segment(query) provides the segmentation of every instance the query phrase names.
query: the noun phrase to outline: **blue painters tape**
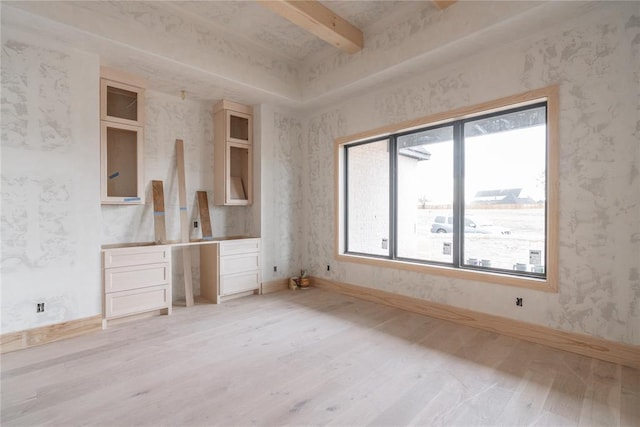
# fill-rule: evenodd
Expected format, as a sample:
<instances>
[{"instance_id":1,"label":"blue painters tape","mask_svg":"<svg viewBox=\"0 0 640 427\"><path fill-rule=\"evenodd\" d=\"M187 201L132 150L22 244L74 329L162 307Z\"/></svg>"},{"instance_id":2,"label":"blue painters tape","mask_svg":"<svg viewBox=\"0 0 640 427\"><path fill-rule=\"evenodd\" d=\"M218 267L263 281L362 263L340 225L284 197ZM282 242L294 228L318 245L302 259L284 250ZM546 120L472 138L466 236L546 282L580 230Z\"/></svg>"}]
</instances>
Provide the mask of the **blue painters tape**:
<instances>
[{"instance_id":1,"label":"blue painters tape","mask_svg":"<svg viewBox=\"0 0 640 427\"><path fill-rule=\"evenodd\" d=\"M138 201L141 199L138 197L131 197L127 198L124 198L124 202Z\"/></svg>"},{"instance_id":2,"label":"blue painters tape","mask_svg":"<svg viewBox=\"0 0 640 427\"><path fill-rule=\"evenodd\" d=\"M180 211L187 211L187 208L185 207L180 207L180 209L179 207Z\"/></svg>"},{"instance_id":3,"label":"blue painters tape","mask_svg":"<svg viewBox=\"0 0 640 427\"><path fill-rule=\"evenodd\" d=\"M165 214L165 212L159 211L154 211L154 215L160 216L164 216Z\"/></svg>"},{"instance_id":4,"label":"blue painters tape","mask_svg":"<svg viewBox=\"0 0 640 427\"><path fill-rule=\"evenodd\" d=\"M209 241L209 240L213 240L213 237L203 237L202 240Z\"/></svg>"},{"instance_id":5,"label":"blue painters tape","mask_svg":"<svg viewBox=\"0 0 640 427\"><path fill-rule=\"evenodd\" d=\"M113 174L109 176L109 179L113 179L119 176L120 175L119 172L117 172L113 173Z\"/></svg>"}]
</instances>

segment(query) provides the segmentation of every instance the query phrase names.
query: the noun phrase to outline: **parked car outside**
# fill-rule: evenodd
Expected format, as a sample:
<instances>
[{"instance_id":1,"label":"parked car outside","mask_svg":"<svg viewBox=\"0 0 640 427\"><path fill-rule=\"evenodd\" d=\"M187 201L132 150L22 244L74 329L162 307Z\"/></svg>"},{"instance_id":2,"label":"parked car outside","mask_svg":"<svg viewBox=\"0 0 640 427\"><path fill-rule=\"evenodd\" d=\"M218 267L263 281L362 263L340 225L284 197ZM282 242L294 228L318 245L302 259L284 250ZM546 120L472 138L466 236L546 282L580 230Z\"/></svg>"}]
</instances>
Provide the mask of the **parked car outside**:
<instances>
[{"instance_id":1,"label":"parked car outside","mask_svg":"<svg viewBox=\"0 0 640 427\"><path fill-rule=\"evenodd\" d=\"M503 227L487 223L485 224L481 224L468 217L465 217L465 223L464 228L466 233L496 234L507 235L511 234L510 229ZM431 233L451 233L453 230L453 216L444 217L446 216L436 216L431 227Z\"/></svg>"}]
</instances>

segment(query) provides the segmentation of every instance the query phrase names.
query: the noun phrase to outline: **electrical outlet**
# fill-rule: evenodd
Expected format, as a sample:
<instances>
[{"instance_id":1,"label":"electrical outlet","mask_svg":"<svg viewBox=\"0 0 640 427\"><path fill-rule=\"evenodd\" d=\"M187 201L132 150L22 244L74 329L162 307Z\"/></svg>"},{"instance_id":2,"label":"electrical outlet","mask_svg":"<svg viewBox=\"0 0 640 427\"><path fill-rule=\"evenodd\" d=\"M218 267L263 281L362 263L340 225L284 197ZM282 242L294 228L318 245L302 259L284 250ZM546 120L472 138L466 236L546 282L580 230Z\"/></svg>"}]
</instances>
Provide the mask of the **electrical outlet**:
<instances>
[{"instance_id":1,"label":"electrical outlet","mask_svg":"<svg viewBox=\"0 0 640 427\"><path fill-rule=\"evenodd\" d=\"M274 266L273 269L274 272L277 272L277 266Z\"/></svg>"},{"instance_id":2,"label":"electrical outlet","mask_svg":"<svg viewBox=\"0 0 640 427\"><path fill-rule=\"evenodd\" d=\"M519 297L517 297L516 300L516 306L522 307L523 305L523 298Z\"/></svg>"},{"instance_id":3,"label":"electrical outlet","mask_svg":"<svg viewBox=\"0 0 640 427\"><path fill-rule=\"evenodd\" d=\"M198 222L199 221L193 221L193 228L196 229L197 229L199 225Z\"/></svg>"},{"instance_id":4,"label":"electrical outlet","mask_svg":"<svg viewBox=\"0 0 640 427\"><path fill-rule=\"evenodd\" d=\"M39 313L44 312L45 310L45 303L37 303L37 308L36 312Z\"/></svg>"},{"instance_id":5,"label":"electrical outlet","mask_svg":"<svg viewBox=\"0 0 640 427\"><path fill-rule=\"evenodd\" d=\"M328 264L326 268L327 271L330 271L330 265Z\"/></svg>"}]
</instances>

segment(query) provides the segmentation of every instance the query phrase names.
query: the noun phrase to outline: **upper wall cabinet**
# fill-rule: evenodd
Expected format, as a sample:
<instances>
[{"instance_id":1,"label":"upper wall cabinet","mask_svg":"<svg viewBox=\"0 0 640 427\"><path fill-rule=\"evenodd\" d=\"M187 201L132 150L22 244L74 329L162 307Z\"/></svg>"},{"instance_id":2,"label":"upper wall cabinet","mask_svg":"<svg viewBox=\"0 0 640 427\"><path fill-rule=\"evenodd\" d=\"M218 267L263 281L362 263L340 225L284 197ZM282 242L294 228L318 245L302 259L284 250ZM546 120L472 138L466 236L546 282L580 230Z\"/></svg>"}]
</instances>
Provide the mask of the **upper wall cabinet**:
<instances>
[{"instance_id":1,"label":"upper wall cabinet","mask_svg":"<svg viewBox=\"0 0 640 427\"><path fill-rule=\"evenodd\" d=\"M143 107L144 89L142 88L109 80L105 78L101 78L101 120L139 126L143 126Z\"/></svg>"},{"instance_id":2,"label":"upper wall cabinet","mask_svg":"<svg viewBox=\"0 0 640 427\"><path fill-rule=\"evenodd\" d=\"M244 144L252 144L252 115L246 113L230 110L225 110L226 121L227 141Z\"/></svg>"},{"instance_id":3,"label":"upper wall cabinet","mask_svg":"<svg viewBox=\"0 0 640 427\"><path fill-rule=\"evenodd\" d=\"M225 100L222 100L214 106L214 205L250 205L252 201L252 175L253 135L252 108L244 105Z\"/></svg>"},{"instance_id":4,"label":"upper wall cabinet","mask_svg":"<svg viewBox=\"0 0 640 427\"><path fill-rule=\"evenodd\" d=\"M144 80L103 66L101 70L100 95L101 135L101 204L144 204L143 156L144 100Z\"/></svg>"}]
</instances>

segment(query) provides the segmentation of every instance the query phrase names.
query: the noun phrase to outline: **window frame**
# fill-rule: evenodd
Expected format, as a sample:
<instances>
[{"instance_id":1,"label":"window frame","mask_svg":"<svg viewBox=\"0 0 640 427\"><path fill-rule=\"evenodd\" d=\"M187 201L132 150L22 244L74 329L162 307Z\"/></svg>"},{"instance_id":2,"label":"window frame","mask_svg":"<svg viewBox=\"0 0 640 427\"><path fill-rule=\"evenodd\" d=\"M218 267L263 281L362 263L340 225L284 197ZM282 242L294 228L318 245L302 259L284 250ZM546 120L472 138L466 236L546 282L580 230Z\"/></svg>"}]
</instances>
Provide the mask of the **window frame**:
<instances>
[{"instance_id":1,"label":"window frame","mask_svg":"<svg viewBox=\"0 0 640 427\"><path fill-rule=\"evenodd\" d=\"M406 270L427 274L527 288L550 292L558 292L558 172L558 115L559 111L558 98L559 87L554 85L475 105L399 123L352 135L338 138L334 141L335 257L337 261L358 263L381 267ZM354 144L361 144L387 138L394 138L398 135L446 125L455 122L465 122L515 109L531 107L542 102L546 102L547 113L546 132L547 139L546 156L546 228L545 233L546 277L519 274L503 271L480 269L445 264L427 263L401 258L392 258L395 254L393 246L396 242L389 241L389 257L346 252L346 217L347 197L345 183L346 164L345 147ZM390 182L392 196L395 189L394 176ZM396 200L390 202L390 211L395 211ZM398 227L390 216L390 227Z\"/></svg>"}]
</instances>

